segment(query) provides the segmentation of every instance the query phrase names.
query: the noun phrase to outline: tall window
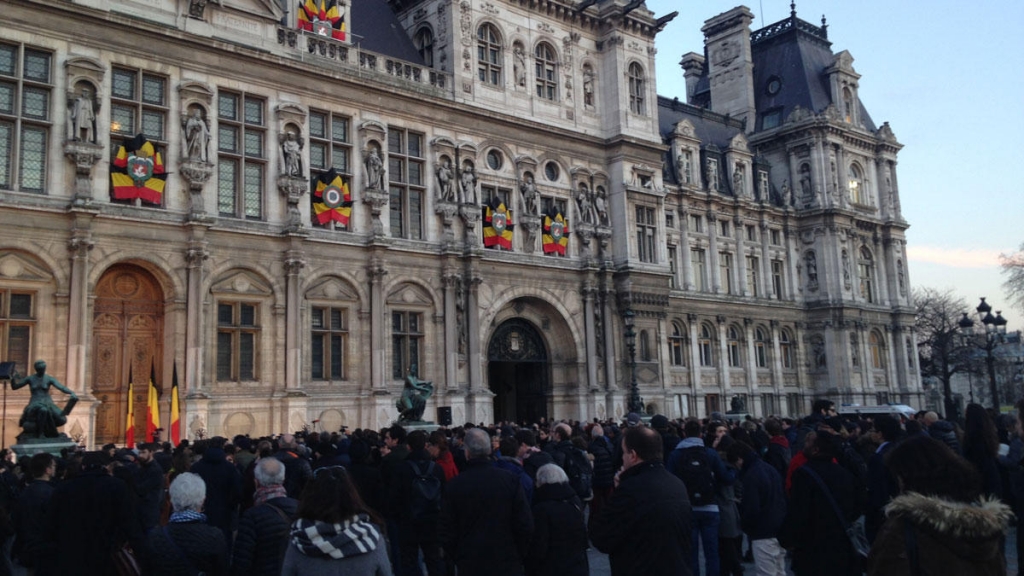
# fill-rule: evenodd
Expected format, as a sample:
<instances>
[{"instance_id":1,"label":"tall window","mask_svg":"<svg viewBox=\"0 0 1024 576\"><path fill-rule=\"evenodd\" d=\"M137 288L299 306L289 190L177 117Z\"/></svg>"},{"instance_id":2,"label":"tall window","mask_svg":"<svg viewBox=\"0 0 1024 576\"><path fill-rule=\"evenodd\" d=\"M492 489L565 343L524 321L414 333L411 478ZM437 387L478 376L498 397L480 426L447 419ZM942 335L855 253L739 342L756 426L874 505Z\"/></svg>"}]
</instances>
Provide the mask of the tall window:
<instances>
[{"instance_id":1,"label":"tall window","mask_svg":"<svg viewBox=\"0 0 1024 576\"><path fill-rule=\"evenodd\" d=\"M758 368L767 368L769 355L768 351L770 344L768 340L767 333L763 328L759 327L755 329L755 349L756 363Z\"/></svg>"},{"instance_id":2,"label":"tall window","mask_svg":"<svg viewBox=\"0 0 1024 576\"><path fill-rule=\"evenodd\" d=\"M881 369L885 367L884 356L884 342L881 336L876 332L872 332L869 337L869 348L871 356L871 364L873 369Z\"/></svg>"},{"instance_id":3,"label":"tall window","mask_svg":"<svg viewBox=\"0 0 1024 576\"><path fill-rule=\"evenodd\" d=\"M501 38L493 24L485 23L478 28L477 35L477 45L478 77L480 81L497 86L501 84L502 74L502 57Z\"/></svg>"},{"instance_id":4,"label":"tall window","mask_svg":"<svg viewBox=\"0 0 1024 576\"><path fill-rule=\"evenodd\" d=\"M641 330L639 336L640 360L647 362L652 360L652 356L649 338L649 333L645 330Z\"/></svg>"},{"instance_id":5,"label":"tall window","mask_svg":"<svg viewBox=\"0 0 1024 576\"><path fill-rule=\"evenodd\" d=\"M705 407L706 413L710 415L711 413L715 412L719 412L721 408L720 403L720 398L718 394L707 394L705 397Z\"/></svg>"},{"instance_id":6,"label":"tall window","mask_svg":"<svg viewBox=\"0 0 1024 576\"><path fill-rule=\"evenodd\" d=\"M740 338L739 329L731 325L727 330L727 346L729 366L732 367L741 367Z\"/></svg>"},{"instance_id":7,"label":"tall window","mask_svg":"<svg viewBox=\"0 0 1024 576\"><path fill-rule=\"evenodd\" d=\"M695 287L699 291L707 291L706 261L706 253L704 249L691 249L691 262Z\"/></svg>"},{"instance_id":8,"label":"tall window","mask_svg":"<svg viewBox=\"0 0 1024 576\"><path fill-rule=\"evenodd\" d=\"M140 133L153 144L157 151L166 159L167 131L167 78L131 69L114 68L112 72L111 115L110 129L111 133L110 142L113 157L124 139L129 139Z\"/></svg>"},{"instance_id":9,"label":"tall window","mask_svg":"<svg viewBox=\"0 0 1024 576\"><path fill-rule=\"evenodd\" d=\"M334 114L330 112L311 110L309 116L309 138L310 168L325 171L333 167L338 173L349 176L351 171L350 119L345 116Z\"/></svg>"},{"instance_id":10,"label":"tall window","mask_svg":"<svg viewBox=\"0 0 1024 576\"><path fill-rule=\"evenodd\" d=\"M416 239L423 239L424 166L422 145L424 140L422 135L390 126L388 133L389 167L388 171L390 198L390 219L391 233L393 237Z\"/></svg>"},{"instance_id":11,"label":"tall window","mask_svg":"<svg viewBox=\"0 0 1024 576\"><path fill-rule=\"evenodd\" d=\"M677 273L677 265L676 261L677 257L677 251L675 246L668 246L668 256L671 275L670 278L670 288L678 288Z\"/></svg>"},{"instance_id":12,"label":"tall window","mask_svg":"<svg viewBox=\"0 0 1024 576\"><path fill-rule=\"evenodd\" d=\"M770 393L761 394L762 410L761 414L770 415L777 414L777 400L775 395Z\"/></svg>"},{"instance_id":13,"label":"tall window","mask_svg":"<svg viewBox=\"0 0 1024 576\"><path fill-rule=\"evenodd\" d=\"M629 101L630 111L639 115L646 115L645 100L645 93L646 89L644 71L642 66L636 62L630 64L628 71L629 91Z\"/></svg>"},{"instance_id":14,"label":"tall window","mask_svg":"<svg viewBox=\"0 0 1024 576\"><path fill-rule=\"evenodd\" d=\"M792 338L788 330L781 330L779 336L780 348L780 352L783 368L790 369L794 367Z\"/></svg>"},{"instance_id":15,"label":"tall window","mask_svg":"<svg viewBox=\"0 0 1024 576\"><path fill-rule=\"evenodd\" d=\"M714 365L714 361L712 345L713 338L712 335L712 328L705 324L701 326L698 344L698 348L701 366L709 367Z\"/></svg>"},{"instance_id":16,"label":"tall window","mask_svg":"<svg viewBox=\"0 0 1024 576\"><path fill-rule=\"evenodd\" d=\"M746 276L747 290L750 295L755 297L759 296L759 292L758 288L759 282L759 259L756 257L748 256L746 259Z\"/></svg>"},{"instance_id":17,"label":"tall window","mask_svg":"<svg viewBox=\"0 0 1024 576\"><path fill-rule=\"evenodd\" d=\"M670 363L674 366L685 366L686 347L685 332L685 327L677 322L672 322L672 333L669 338L670 350Z\"/></svg>"},{"instance_id":18,"label":"tall window","mask_svg":"<svg viewBox=\"0 0 1024 576\"><path fill-rule=\"evenodd\" d=\"M862 172L859 166L855 164L850 164L848 172L848 184L851 202L857 204L864 204L866 199L864 195L863 182L864 182Z\"/></svg>"},{"instance_id":19,"label":"tall window","mask_svg":"<svg viewBox=\"0 0 1024 576\"><path fill-rule=\"evenodd\" d=\"M700 215L692 214L690 217L690 228L689 232L694 233L704 233L703 224L703 217Z\"/></svg>"},{"instance_id":20,"label":"tall window","mask_svg":"<svg viewBox=\"0 0 1024 576\"><path fill-rule=\"evenodd\" d=\"M558 82L557 73L557 58L554 50L549 44L541 42L535 47L535 63L536 93L538 97L548 100L553 101L557 100L557 86Z\"/></svg>"},{"instance_id":21,"label":"tall window","mask_svg":"<svg viewBox=\"0 0 1024 576\"><path fill-rule=\"evenodd\" d=\"M247 95L223 92L218 94L218 211L221 216L258 220L263 217L262 207L265 185L266 155L265 100Z\"/></svg>"},{"instance_id":22,"label":"tall window","mask_svg":"<svg viewBox=\"0 0 1024 576\"><path fill-rule=\"evenodd\" d=\"M0 354L4 354L4 360L14 362L18 368L24 371L30 366L31 359L31 339L35 321L33 304L34 294L30 293L21 293L9 290L0 290Z\"/></svg>"},{"instance_id":23,"label":"tall window","mask_svg":"<svg viewBox=\"0 0 1024 576\"><path fill-rule=\"evenodd\" d=\"M727 294L732 294L734 291L732 275L732 270L733 266L732 259L732 254L727 252L722 252L719 254L720 264L720 272L722 289Z\"/></svg>"},{"instance_id":24,"label":"tall window","mask_svg":"<svg viewBox=\"0 0 1024 576\"><path fill-rule=\"evenodd\" d=\"M874 303L873 288L873 260L871 252L866 248L862 248L860 252L860 259L858 263L860 286L860 293L863 299L870 303Z\"/></svg>"},{"instance_id":25,"label":"tall window","mask_svg":"<svg viewBox=\"0 0 1024 576\"><path fill-rule=\"evenodd\" d=\"M422 314L414 312L392 312L392 345L393 379L403 379L412 367L416 366L418 375L422 374L422 368L419 364L421 356L424 335L422 323Z\"/></svg>"},{"instance_id":26,"label":"tall window","mask_svg":"<svg viewBox=\"0 0 1024 576\"><path fill-rule=\"evenodd\" d=\"M780 260L772 260L771 263L772 283L773 295L776 300L783 300L784 280L784 263Z\"/></svg>"},{"instance_id":27,"label":"tall window","mask_svg":"<svg viewBox=\"0 0 1024 576\"><path fill-rule=\"evenodd\" d=\"M258 322L258 305L253 303L233 302L220 302L218 306L217 361L217 381L250 381L256 379L257 345L260 328Z\"/></svg>"},{"instance_id":28,"label":"tall window","mask_svg":"<svg viewBox=\"0 0 1024 576\"><path fill-rule=\"evenodd\" d=\"M14 45L0 44L0 189L18 189L22 191L43 192L46 182L46 156L51 116L51 79L52 57L50 53Z\"/></svg>"},{"instance_id":29,"label":"tall window","mask_svg":"<svg viewBox=\"0 0 1024 576\"><path fill-rule=\"evenodd\" d=\"M348 334L346 309L323 307L313 307L311 315L311 377L315 380L345 380L345 353Z\"/></svg>"},{"instance_id":30,"label":"tall window","mask_svg":"<svg viewBox=\"0 0 1024 576\"><path fill-rule=\"evenodd\" d=\"M655 234L656 230L655 209L650 207L642 206L636 206L636 218L638 255L640 262L655 262Z\"/></svg>"},{"instance_id":31,"label":"tall window","mask_svg":"<svg viewBox=\"0 0 1024 576\"><path fill-rule=\"evenodd\" d=\"M492 198L497 197L505 204L506 208L511 209L511 199L512 191L511 189L495 187L486 185L481 187L481 199L485 202L489 202ZM563 199L560 208L565 209L565 203ZM566 215L563 210L563 215Z\"/></svg>"},{"instance_id":32,"label":"tall window","mask_svg":"<svg viewBox=\"0 0 1024 576\"><path fill-rule=\"evenodd\" d=\"M418 52L423 60L425 65L432 68L434 64L434 35L429 27L424 26L417 31L414 37L414 43Z\"/></svg>"}]
</instances>

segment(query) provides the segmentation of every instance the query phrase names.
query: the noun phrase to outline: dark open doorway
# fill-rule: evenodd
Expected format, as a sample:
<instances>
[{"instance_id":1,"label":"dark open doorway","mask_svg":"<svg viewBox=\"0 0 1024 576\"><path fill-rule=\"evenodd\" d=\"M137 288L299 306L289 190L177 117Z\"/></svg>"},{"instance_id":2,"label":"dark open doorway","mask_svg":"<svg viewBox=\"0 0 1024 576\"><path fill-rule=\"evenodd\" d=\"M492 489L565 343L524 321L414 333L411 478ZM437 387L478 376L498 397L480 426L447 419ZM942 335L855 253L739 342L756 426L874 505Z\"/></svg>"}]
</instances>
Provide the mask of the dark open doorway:
<instances>
[{"instance_id":1,"label":"dark open doorway","mask_svg":"<svg viewBox=\"0 0 1024 576\"><path fill-rule=\"evenodd\" d=\"M523 319L515 318L504 322L495 330L488 347L488 387L494 394L494 418L496 422L507 421L534 423L548 416L549 386L549 367L546 347L539 333L533 325Z\"/></svg>"}]
</instances>

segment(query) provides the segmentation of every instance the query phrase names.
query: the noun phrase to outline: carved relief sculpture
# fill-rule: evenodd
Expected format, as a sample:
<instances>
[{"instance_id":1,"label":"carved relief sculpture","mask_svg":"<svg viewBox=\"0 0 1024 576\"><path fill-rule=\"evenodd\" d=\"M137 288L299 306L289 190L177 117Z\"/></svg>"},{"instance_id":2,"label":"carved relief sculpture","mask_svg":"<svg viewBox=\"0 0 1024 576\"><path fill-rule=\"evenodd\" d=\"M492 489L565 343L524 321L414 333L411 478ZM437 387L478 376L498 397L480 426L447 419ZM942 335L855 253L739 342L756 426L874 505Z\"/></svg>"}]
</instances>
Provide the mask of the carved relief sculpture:
<instances>
[{"instance_id":1,"label":"carved relief sculpture","mask_svg":"<svg viewBox=\"0 0 1024 576\"><path fill-rule=\"evenodd\" d=\"M202 111L199 107L195 107L192 113L184 119L182 125L184 134L182 156L189 161L194 162L208 162L208 157L207 148L210 137L208 126L205 120L202 116Z\"/></svg>"},{"instance_id":2,"label":"carved relief sculpture","mask_svg":"<svg viewBox=\"0 0 1024 576\"><path fill-rule=\"evenodd\" d=\"M95 143L95 123L97 106L93 99L89 88L83 86L78 96L69 96L69 111L67 123L67 140L78 141Z\"/></svg>"}]
</instances>

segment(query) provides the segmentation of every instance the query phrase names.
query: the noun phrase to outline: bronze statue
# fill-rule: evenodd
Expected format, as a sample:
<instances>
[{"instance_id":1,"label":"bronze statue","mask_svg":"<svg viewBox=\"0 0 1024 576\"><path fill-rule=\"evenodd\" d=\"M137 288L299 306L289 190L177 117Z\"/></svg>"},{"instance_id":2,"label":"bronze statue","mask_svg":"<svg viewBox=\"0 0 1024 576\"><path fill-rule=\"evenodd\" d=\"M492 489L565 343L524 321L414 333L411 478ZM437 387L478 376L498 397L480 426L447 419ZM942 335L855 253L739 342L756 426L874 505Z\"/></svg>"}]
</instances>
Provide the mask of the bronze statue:
<instances>
[{"instance_id":1,"label":"bronze statue","mask_svg":"<svg viewBox=\"0 0 1024 576\"><path fill-rule=\"evenodd\" d=\"M28 385L31 392L31 398L22 415L19 424L24 431L18 436L19 443L25 439L40 438L55 438L59 437L58 428L67 422L67 417L78 400L77 395L59 382L56 378L46 375L46 363L42 360L37 360L34 365L36 373L22 378L16 373L12 374L11 387L13 391ZM49 391L51 386L71 396L64 409L58 408L51 398Z\"/></svg>"},{"instance_id":2,"label":"bronze statue","mask_svg":"<svg viewBox=\"0 0 1024 576\"><path fill-rule=\"evenodd\" d=\"M401 397L397 400L396 405L400 416L399 420L403 422L421 422L427 399L432 395L434 388L432 382L420 380L417 376L417 367L414 363L410 368Z\"/></svg>"}]
</instances>

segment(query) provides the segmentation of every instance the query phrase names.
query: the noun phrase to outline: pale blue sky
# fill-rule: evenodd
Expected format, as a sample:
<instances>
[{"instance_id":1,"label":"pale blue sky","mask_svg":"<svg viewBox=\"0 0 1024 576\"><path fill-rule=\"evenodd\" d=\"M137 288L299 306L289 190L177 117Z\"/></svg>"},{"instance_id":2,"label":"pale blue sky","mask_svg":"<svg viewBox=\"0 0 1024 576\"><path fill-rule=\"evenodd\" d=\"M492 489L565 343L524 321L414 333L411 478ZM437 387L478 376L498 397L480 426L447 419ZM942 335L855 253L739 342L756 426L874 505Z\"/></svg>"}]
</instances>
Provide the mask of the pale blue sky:
<instances>
[{"instance_id":1,"label":"pale blue sky","mask_svg":"<svg viewBox=\"0 0 1024 576\"><path fill-rule=\"evenodd\" d=\"M1024 1L880 0L798 0L797 16L818 26L824 13L833 51L849 50L860 78L859 96L877 125L888 120L898 140L905 146L899 155L898 175L903 213L911 226L907 233L911 285L955 289L973 309L982 295L1004 314L1011 330L1024 329L1024 314L1007 306L997 259L998 254L1016 249L1024 239L1024 94L1024 35L1019 30L1024 17ZM729 0L647 0L646 5L658 18L678 9L679 15L657 37L657 78L659 95L685 97L685 83L678 63L683 53L703 51L703 21L740 4ZM789 0L754 0L745 4L755 15L753 30L790 16Z\"/></svg>"}]
</instances>

